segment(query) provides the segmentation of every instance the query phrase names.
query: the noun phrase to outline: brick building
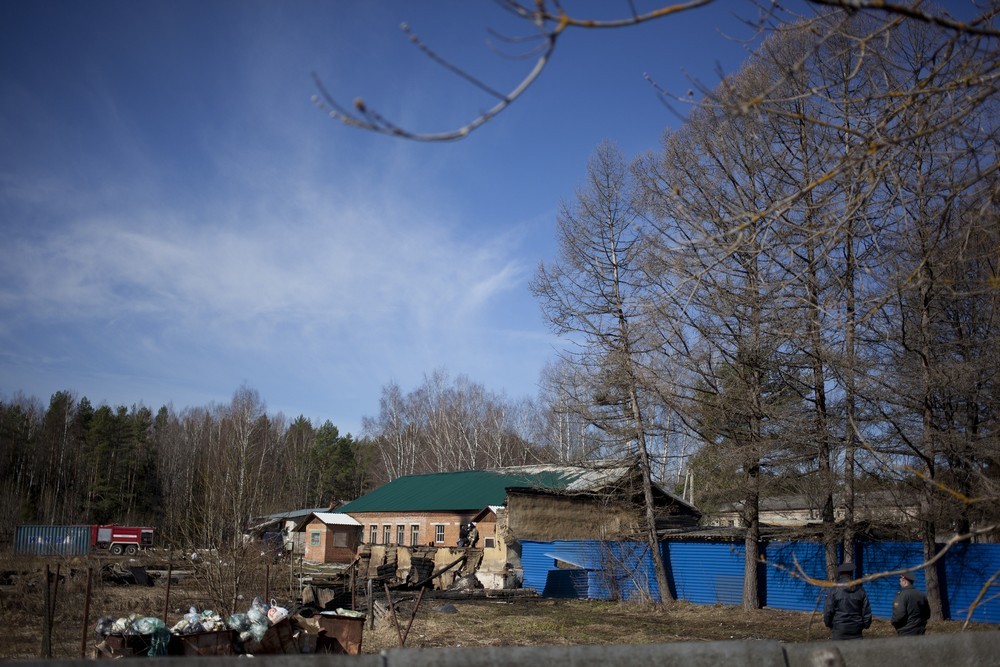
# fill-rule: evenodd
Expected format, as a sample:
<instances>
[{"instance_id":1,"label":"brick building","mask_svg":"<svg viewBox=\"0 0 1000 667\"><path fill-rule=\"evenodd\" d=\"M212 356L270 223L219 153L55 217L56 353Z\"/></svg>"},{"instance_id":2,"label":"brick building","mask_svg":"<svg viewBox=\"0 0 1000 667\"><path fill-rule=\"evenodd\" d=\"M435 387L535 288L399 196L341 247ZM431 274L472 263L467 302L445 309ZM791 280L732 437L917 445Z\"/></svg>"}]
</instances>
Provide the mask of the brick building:
<instances>
[{"instance_id":1,"label":"brick building","mask_svg":"<svg viewBox=\"0 0 1000 667\"><path fill-rule=\"evenodd\" d=\"M298 530L304 533L304 559L308 561L327 563L351 563L354 559L361 537L362 526L357 520L343 513L313 512L300 524Z\"/></svg>"}]
</instances>

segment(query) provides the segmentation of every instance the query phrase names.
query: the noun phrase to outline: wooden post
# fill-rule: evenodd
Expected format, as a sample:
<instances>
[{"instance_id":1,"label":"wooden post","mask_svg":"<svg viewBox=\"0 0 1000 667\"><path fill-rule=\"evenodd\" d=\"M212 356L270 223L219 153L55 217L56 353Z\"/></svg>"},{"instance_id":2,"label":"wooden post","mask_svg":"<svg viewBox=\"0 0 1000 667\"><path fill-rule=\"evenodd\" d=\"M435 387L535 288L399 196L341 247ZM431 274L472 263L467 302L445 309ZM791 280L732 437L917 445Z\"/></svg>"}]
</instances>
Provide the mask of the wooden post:
<instances>
[{"instance_id":1,"label":"wooden post","mask_svg":"<svg viewBox=\"0 0 1000 667\"><path fill-rule=\"evenodd\" d=\"M351 566L350 576L351 602L351 609L352 611L356 610L356 573L358 566L358 559L355 559Z\"/></svg>"},{"instance_id":2,"label":"wooden post","mask_svg":"<svg viewBox=\"0 0 1000 667\"><path fill-rule=\"evenodd\" d=\"M43 659L51 659L51 625L50 620L51 590L50 567L46 564L44 570L44 584L43 591L44 595L43 608L42 639L41 653L40 657Z\"/></svg>"},{"instance_id":3,"label":"wooden post","mask_svg":"<svg viewBox=\"0 0 1000 667\"><path fill-rule=\"evenodd\" d=\"M163 617L164 624L168 626L167 617L169 612L170 602L172 571L172 559L168 552L168 562L167 577Z\"/></svg>"},{"instance_id":4,"label":"wooden post","mask_svg":"<svg viewBox=\"0 0 1000 667\"><path fill-rule=\"evenodd\" d=\"M387 599L387 605L388 605L393 623L397 631L397 635L399 640L399 645L402 649L405 640L401 629L398 620L393 602L391 598L391 593L387 582L383 584Z\"/></svg>"},{"instance_id":5,"label":"wooden post","mask_svg":"<svg viewBox=\"0 0 1000 667\"><path fill-rule=\"evenodd\" d=\"M265 594L264 599L269 605L271 599L270 594L270 560L265 560Z\"/></svg>"},{"instance_id":6,"label":"wooden post","mask_svg":"<svg viewBox=\"0 0 1000 667\"><path fill-rule=\"evenodd\" d=\"M415 604L405 631L403 633L400 648L405 647L405 643L420 605L425 588L421 586Z\"/></svg>"},{"instance_id":7,"label":"wooden post","mask_svg":"<svg viewBox=\"0 0 1000 667\"><path fill-rule=\"evenodd\" d=\"M50 639L51 637L51 632L54 625L54 618L56 611L59 586L61 574L61 564L57 564L56 569L52 592L52 602L49 611L49 620L48 620ZM50 645L50 652L51 650L51 643Z\"/></svg>"},{"instance_id":8,"label":"wooden post","mask_svg":"<svg viewBox=\"0 0 1000 667\"><path fill-rule=\"evenodd\" d=\"M368 602L369 630L374 628L375 615L374 610L373 585L371 577L367 580L366 593Z\"/></svg>"},{"instance_id":9,"label":"wooden post","mask_svg":"<svg viewBox=\"0 0 1000 667\"><path fill-rule=\"evenodd\" d=\"M81 659L86 659L86 650L89 621L89 609L91 600L92 586L92 567L88 566L86 588L83 612L83 617L80 655Z\"/></svg>"}]
</instances>

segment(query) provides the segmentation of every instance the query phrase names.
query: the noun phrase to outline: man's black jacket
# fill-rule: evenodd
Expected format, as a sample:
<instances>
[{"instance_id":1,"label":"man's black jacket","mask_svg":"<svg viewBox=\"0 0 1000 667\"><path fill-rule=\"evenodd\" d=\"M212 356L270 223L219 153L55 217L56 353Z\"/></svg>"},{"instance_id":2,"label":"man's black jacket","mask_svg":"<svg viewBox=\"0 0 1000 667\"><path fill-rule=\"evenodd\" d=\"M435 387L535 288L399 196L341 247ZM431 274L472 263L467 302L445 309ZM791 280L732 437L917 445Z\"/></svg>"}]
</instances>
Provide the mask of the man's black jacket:
<instances>
[{"instance_id":1,"label":"man's black jacket","mask_svg":"<svg viewBox=\"0 0 1000 667\"><path fill-rule=\"evenodd\" d=\"M871 608L865 590L859 585L853 585L848 587L840 587L832 588L827 595L824 608L824 624L832 630L832 639L861 639L863 630L870 627L872 620Z\"/></svg>"},{"instance_id":2,"label":"man's black jacket","mask_svg":"<svg viewBox=\"0 0 1000 667\"><path fill-rule=\"evenodd\" d=\"M930 611L926 596L923 592L915 588L908 586L900 590L894 599L891 623L896 629L898 635L920 635L925 634L927 620L930 618Z\"/></svg>"}]
</instances>

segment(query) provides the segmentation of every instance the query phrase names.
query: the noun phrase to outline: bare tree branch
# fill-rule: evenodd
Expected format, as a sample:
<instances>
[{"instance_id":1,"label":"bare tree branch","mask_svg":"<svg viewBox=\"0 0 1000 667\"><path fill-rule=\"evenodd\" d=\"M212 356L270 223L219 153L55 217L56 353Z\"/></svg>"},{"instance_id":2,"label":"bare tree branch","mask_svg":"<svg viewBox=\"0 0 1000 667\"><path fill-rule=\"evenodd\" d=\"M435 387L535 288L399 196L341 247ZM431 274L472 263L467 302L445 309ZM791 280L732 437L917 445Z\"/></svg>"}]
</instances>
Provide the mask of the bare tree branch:
<instances>
[{"instance_id":1,"label":"bare tree branch","mask_svg":"<svg viewBox=\"0 0 1000 667\"><path fill-rule=\"evenodd\" d=\"M372 108L362 98L355 98L350 108L339 101L327 88L318 74L314 72L313 78L319 93L312 97L313 102L332 118L346 125L373 132L421 142L444 142L462 139L491 120L524 94L547 67L555 50L557 38L568 28L591 29L610 29L630 27L651 22L712 4L714 0L696 0L667 4L643 13L639 12L631 1L627 3L630 12L621 18L599 19L576 17L567 13L559 1L537 0L530 5L519 0L497 0L501 8L532 24L537 33L530 38L540 40L539 54L531 70L508 93L503 93L438 54L415 35L406 22L400 26L408 38L424 55L476 88L499 100L496 104L457 129L439 132L423 133L403 128ZM814 5L837 8L853 12L859 11L882 12L901 20L915 20L933 25L964 35L974 35L991 38L1000 36L1000 30L993 28L989 23L1000 10L997 4L969 23L956 20L946 14L936 14L922 10L920 1L911 5L880 0L807 0ZM746 102L749 108L766 99L766 92Z\"/></svg>"},{"instance_id":2,"label":"bare tree branch","mask_svg":"<svg viewBox=\"0 0 1000 667\"><path fill-rule=\"evenodd\" d=\"M1000 31L991 27L982 25L987 21L991 19L1000 11L1000 7L995 6L981 16L968 23L956 20L947 15L935 14L921 10L922 1L911 4L896 3L883 0L808 0L813 4L852 10L875 10L916 20L958 32L995 37L1000 36Z\"/></svg>"}]
</instances>

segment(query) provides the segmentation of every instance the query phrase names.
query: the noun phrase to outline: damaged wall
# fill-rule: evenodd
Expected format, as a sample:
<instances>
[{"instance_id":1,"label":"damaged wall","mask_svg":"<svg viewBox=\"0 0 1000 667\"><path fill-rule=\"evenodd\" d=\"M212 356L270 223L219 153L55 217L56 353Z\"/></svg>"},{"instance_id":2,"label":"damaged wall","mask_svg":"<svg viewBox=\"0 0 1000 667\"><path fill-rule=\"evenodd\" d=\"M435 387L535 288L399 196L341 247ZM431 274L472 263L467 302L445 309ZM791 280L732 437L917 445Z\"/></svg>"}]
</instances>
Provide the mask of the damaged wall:
<instances>
[{"instance_id":1,"label":"damaged wall","mask_svg":"<svg viewBox=\"0 0 1000 667\"><path fill-rule=\"evenodd\" d=\"M546 541L587 539L614 540L637 534L641 529L639 510L633 506L592 495L566 495L542 494L509 490L507 499L508 533L503 541L508 542L512 539Z\"/></svg>"},{"instance_id":2,"label":"damaged wall","mask_svg":"<svg viewBox=\"0 0 1000 667\"><path fill-rule=\"evenodd\" d=\"M480 538L479 543L482 547L482 561L476 574L478 579L485 589L495 590L520 588L520 558L517 551L509 547L505 536L509 534L506 508L499 508L495 514L491 511L482 516L476 525L486 539ZM493 537L492 542L486 540Z\"/></svg>"},{"instance_id":3,"label":"damaged wall","mask_svg":"<svg viewBox=\"0 0 1000 667\"><path fill-rule=\"evenodd\" d=\"M425 558L433 561L433 573L450 565L452 567L433 579L431 587L441 590L451 589L458 578L477 573L482 563L483 553L481 549L441 547L418 547L414 548L379 545L364 545L359 552L361 558L359 576L366 578L376 578L381 567L392 565L395 578L411 585L419 583L413 569L413 558ZM464 557L464 562L454 563Z\"/></svg>"}]
</instances>

